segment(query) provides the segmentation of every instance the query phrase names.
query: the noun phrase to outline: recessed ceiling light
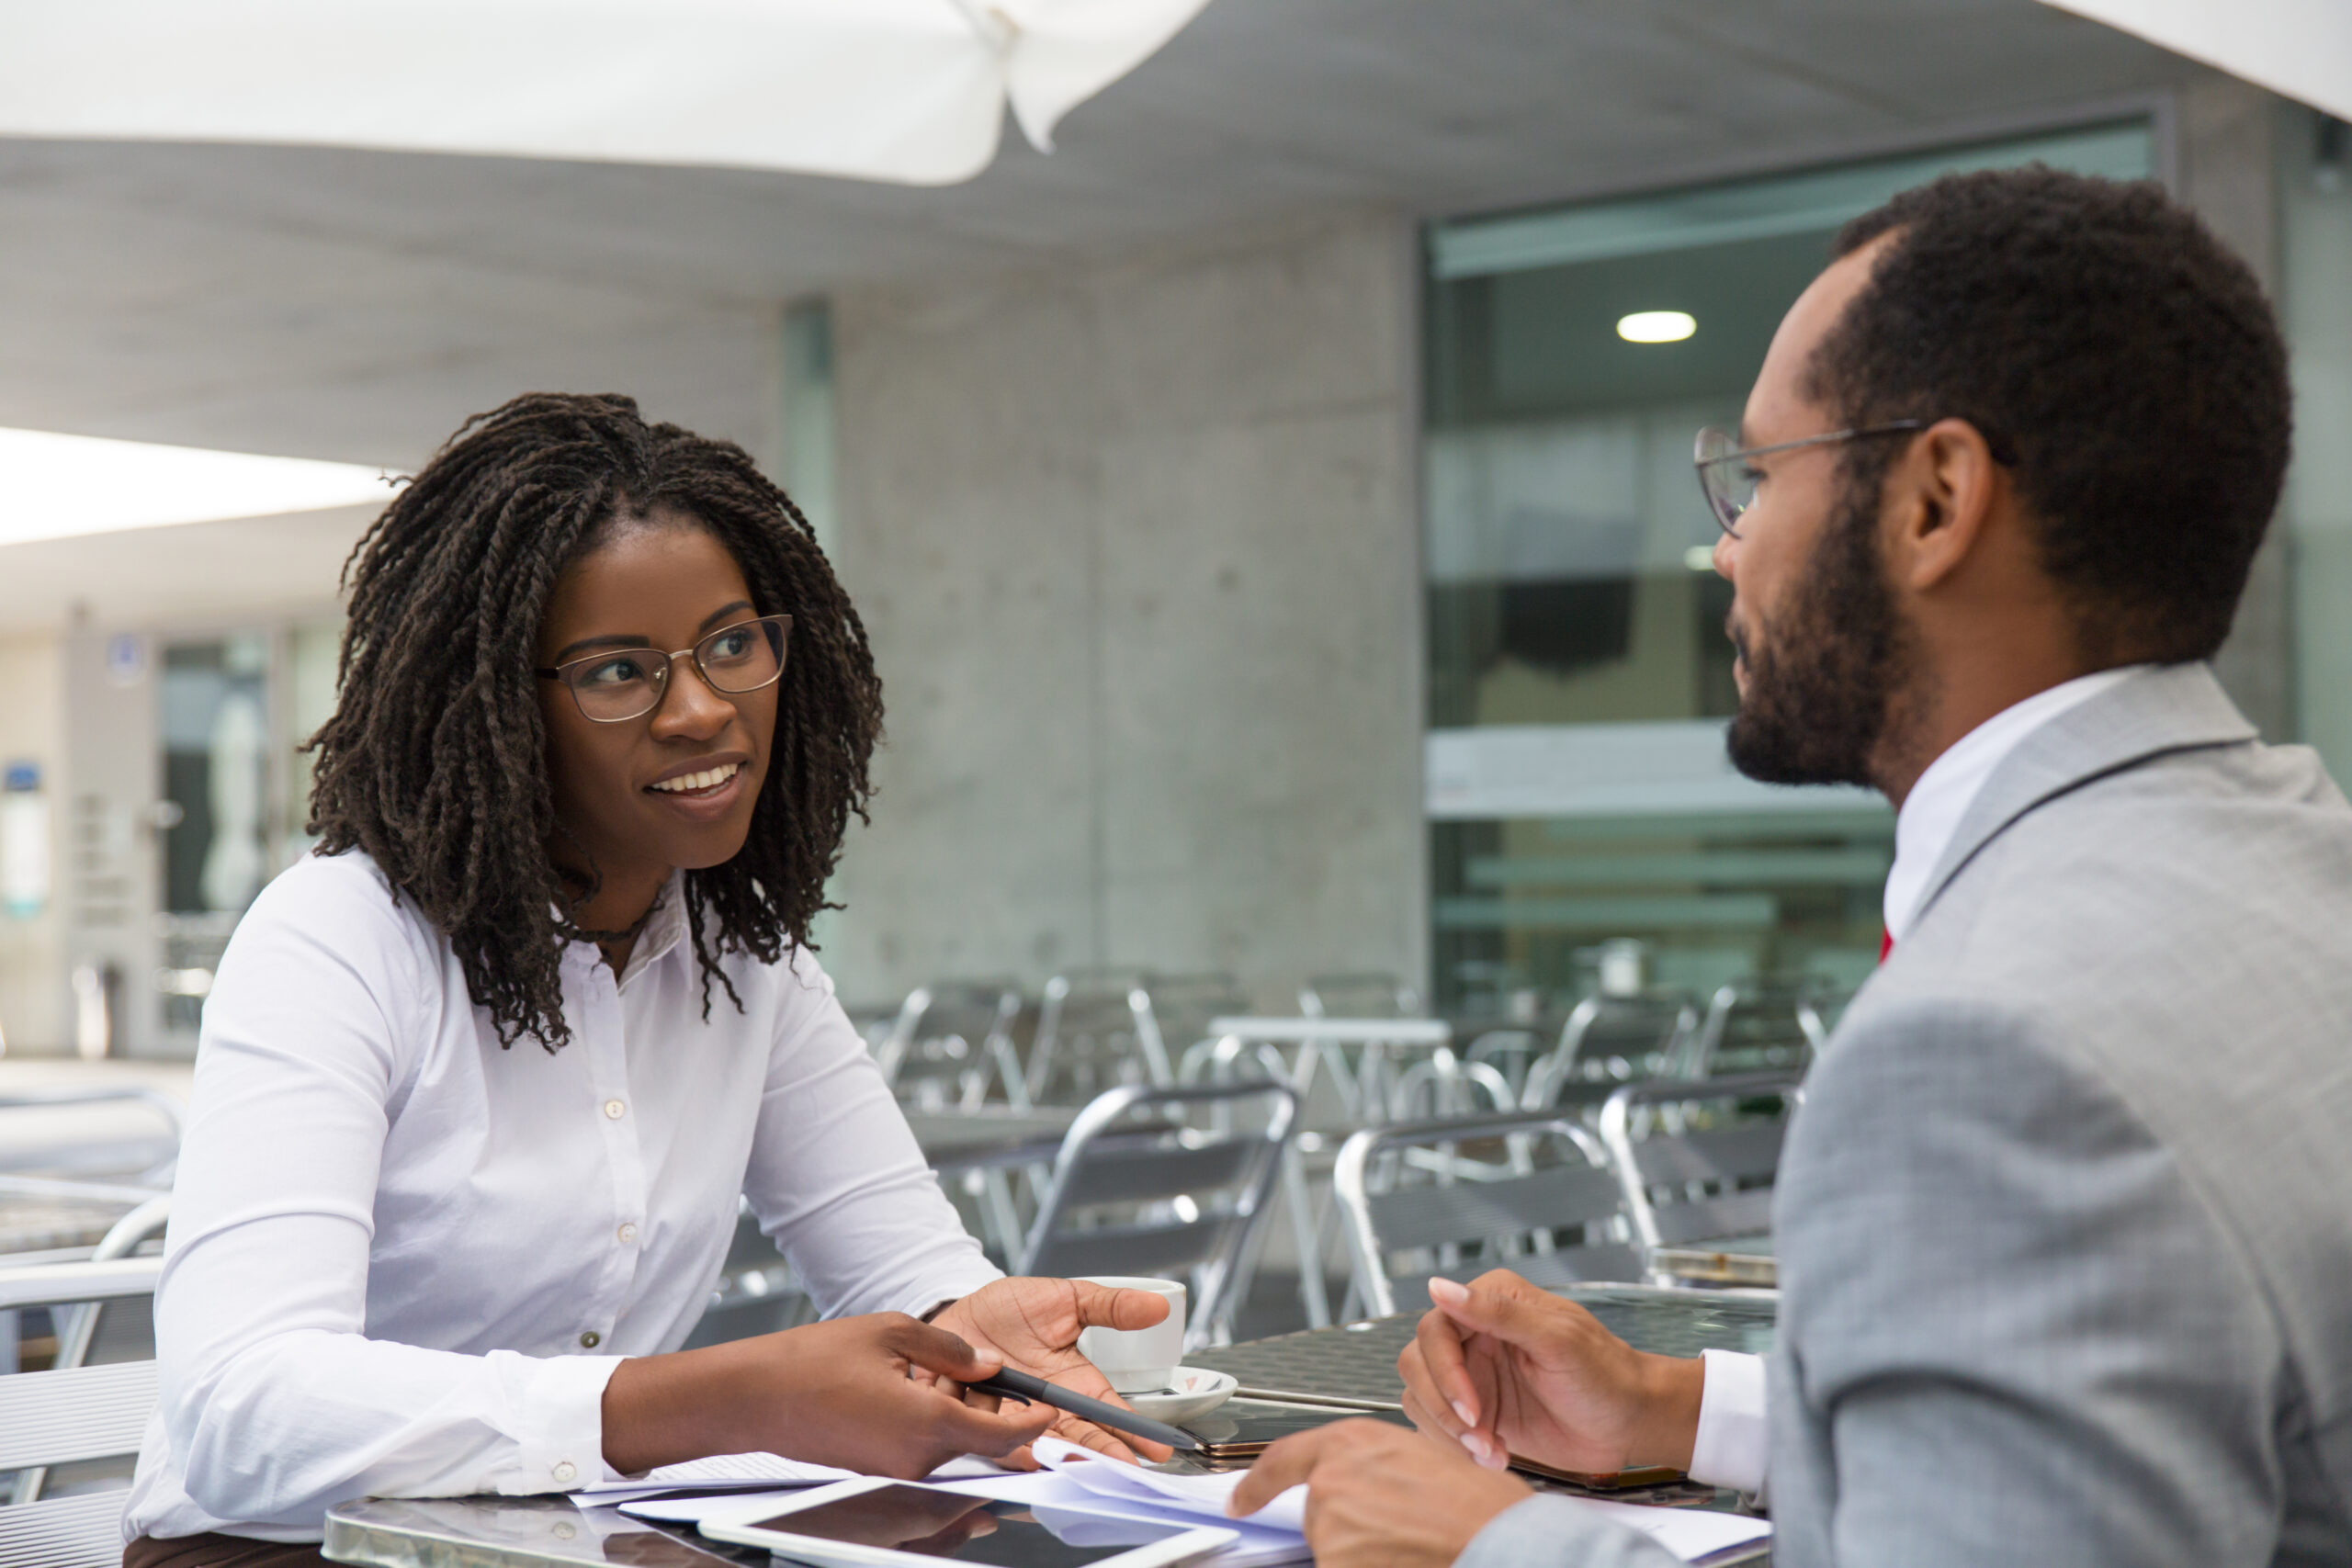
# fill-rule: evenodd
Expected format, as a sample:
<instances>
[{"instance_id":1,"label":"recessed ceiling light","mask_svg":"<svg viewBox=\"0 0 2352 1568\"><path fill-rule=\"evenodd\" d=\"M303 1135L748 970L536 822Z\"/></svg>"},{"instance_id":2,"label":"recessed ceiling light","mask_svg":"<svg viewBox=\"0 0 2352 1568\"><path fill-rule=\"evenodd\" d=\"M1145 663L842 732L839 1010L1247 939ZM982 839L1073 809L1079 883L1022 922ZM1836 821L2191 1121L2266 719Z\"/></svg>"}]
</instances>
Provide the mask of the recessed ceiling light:
<instances>
[{"instance_id":1,"label":"recessed ceiling light","mask_svg":"<svg viewBox=\"0 0 2352 1568\"><path fill-rule=\"evenodd\" d=\"M1616 322L1617 334L1626 341L1638 344L1658 344L1680 342L1692 336L1696 329L1695 319L1688 313L1670 310L1632 312Z\"/></svg>"},{"instance_id":2,"label":"recessed ceiling light","mask_svg":"<svg viewBox=\"0 0 2352 1568\"><path fill-rule=\"evenodd\" d=\"M0 428L0 545L175 525L317 511L390 500L382 470L376 467Z\"/></svg>"}]
</instances>

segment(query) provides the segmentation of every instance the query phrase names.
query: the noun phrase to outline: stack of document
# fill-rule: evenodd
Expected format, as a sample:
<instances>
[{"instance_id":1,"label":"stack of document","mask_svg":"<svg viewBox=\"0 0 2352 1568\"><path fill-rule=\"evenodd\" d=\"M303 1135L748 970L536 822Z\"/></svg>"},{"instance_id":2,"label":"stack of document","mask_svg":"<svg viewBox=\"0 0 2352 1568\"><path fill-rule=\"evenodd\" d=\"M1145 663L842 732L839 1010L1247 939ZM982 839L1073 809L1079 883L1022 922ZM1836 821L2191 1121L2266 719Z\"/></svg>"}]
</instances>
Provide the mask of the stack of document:
<instances>
[{"instance_id":1,"label":"stack of document","mask_svg":"<svg viewBox=\"0 0 2352 1568\"><path fill-rule=\"evenodd\" d=\"M1303 1532L1306 1490L1295 1486L1247 1518L1228 1519L1225 1510L1242 1472L1172 1473L1105 1459L1091 1450L1046 1436L1032 1447L1044 1470L1013 1473L978 1458L956 1461L926 1478L928 1483L967 1495L1022 1505L1053 1529L1090 1515L1233 1529L1239 1538L1233 1545L1201 1561L1214 1568L1267 1568L1312 1561ZM757 1490L797 1488L850 1478L852 1472L764 1454L701 1461L653 1472L639 1481L586 1489L573 1495L583 1507L617 1503L629 1516L669 1522L689 1522L758 1506ZM1701 1562L1756 1544L1771 1533L1767 1520L1710 1511L1563 1496L1570 1506L1640 1531L1687 1562Z\"/></svg>"}]
</instances>

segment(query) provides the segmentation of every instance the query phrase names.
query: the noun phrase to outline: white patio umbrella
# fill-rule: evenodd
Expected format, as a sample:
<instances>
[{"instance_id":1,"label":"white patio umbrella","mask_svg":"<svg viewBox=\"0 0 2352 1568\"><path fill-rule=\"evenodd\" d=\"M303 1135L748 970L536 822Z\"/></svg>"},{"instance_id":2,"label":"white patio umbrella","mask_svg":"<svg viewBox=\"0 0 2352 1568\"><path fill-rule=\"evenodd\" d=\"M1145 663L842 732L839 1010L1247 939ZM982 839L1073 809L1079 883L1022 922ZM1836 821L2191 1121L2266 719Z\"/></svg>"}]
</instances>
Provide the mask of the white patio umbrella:
<instances>
[{"instance_id":1,"label":"white patio umbrella","mask_svg":"<svg viewBox=\"0 0 2352 1568\"><path fill-rule=\"evenodd\" d=\"M2352 0L2044 0L2047 4L2107 24L2340 118L2352 119Z\"/></svg>"},{"instance_id":2,"label":"white patio umbrella","mask_svg":"<svg viewBox=\"0 0 2352 1568\"><path fill-rule=\"evenodd\" d=\"M920 185L968 180L993 159L1006 107L1041 149L1064 114L1140 63L1201 10L1208 0L0 0L0 135L40 138L299 144L587 161L779 169Z\"/></svg>"}]
</instances>

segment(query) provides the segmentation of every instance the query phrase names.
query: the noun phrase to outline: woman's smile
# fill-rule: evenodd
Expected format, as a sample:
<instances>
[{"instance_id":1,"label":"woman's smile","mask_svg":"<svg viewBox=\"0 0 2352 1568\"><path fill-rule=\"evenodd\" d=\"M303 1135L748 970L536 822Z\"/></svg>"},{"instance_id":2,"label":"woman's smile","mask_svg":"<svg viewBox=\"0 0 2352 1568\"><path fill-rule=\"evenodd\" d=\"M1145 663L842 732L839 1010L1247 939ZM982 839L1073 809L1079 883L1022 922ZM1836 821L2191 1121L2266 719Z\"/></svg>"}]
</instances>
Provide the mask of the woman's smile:
<instances>
[{"instance_id":1,"label":"woman's smile","mask_svg":"<svg viewBox=\"0 0 2352 1568\"><path fill-rule=\"evenodd\" d=\"M658 796L664 805L686 814L698 822L725 818L744 792L748 773L745 758L738 754L685 763L646 787L644 793Z\"/></svg>"}]
</instances>

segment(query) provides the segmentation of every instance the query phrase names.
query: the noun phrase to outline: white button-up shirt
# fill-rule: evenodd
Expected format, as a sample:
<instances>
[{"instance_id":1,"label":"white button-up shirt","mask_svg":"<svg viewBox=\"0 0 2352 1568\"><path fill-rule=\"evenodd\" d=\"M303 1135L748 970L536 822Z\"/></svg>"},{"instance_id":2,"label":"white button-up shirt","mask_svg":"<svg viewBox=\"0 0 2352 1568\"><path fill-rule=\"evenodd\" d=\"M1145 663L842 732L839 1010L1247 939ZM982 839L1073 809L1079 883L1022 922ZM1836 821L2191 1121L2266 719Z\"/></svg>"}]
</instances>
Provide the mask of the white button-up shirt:
<instances>
[{"instance_id":1,"label":"white button-up shirt","mask_svg":"<svg viewBox=\"0 0 2352 1568\"><path fill-rule=\"evenodd\" d=\"M591 943L572 943L561 961L569 1044L552 1055L528 1037L503 1050L444 937L390 889L369 856L307 857L270 884L238 927L208 1001L155 1311L162 1400L147 1431L125 1520L126 1537L216 1530L282 1541L319 1540L325 1507L348 1497L550 1492L603 1479L601 1393L619 1358L677 1349L703 1313L720 1272L742 1196L826 1313L923 1310L998 1277L949 1206L825 975L805 952L772 967L735 953L722 961L743 1010L714 986L707 1016L675 881L618 981Z\"/></svg>"},{"instance_id":2,"label":"white button-up shirt","mask_svg":"<svg viewBox=\"0 0 2352 1568\"><path fill-rule=\"evenodd\" d=\"M1897 813L1895 857L1884 887L1883 911L1887 932L1897 943L1907 934L1928 891L1928 883L1950 846L1962 818L1993 773L2031 733L2148 666L2132 665L2098 671L2046 689L1996 714L1947 749L1923 772ZM1768 1456L1765 1380L1762 1359L1739 1352L1704 1351L1705 1371L1690 1472L1695 1480L1749 1492L1763 1490Z\"/></svg>"}]
</instances>

